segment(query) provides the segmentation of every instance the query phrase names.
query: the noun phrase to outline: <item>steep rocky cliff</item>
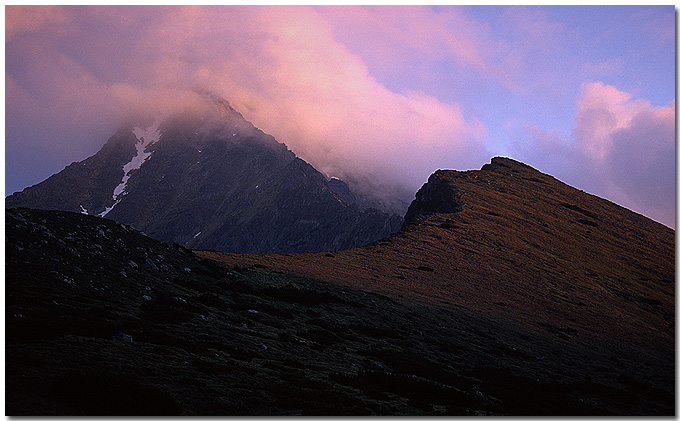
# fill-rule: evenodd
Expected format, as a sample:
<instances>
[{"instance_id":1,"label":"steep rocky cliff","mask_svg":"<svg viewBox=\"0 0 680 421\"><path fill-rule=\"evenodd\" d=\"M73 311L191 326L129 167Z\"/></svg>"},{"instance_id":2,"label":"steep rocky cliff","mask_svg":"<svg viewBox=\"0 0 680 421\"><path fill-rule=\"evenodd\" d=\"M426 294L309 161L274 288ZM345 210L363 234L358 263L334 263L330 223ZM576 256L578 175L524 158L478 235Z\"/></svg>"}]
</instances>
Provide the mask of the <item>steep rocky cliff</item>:
<instances>
[{"instance_id":1,"label":"steep rocky cliff","mask_svg":"<svg viewBox=\"0 0 680 421\"><path fill-rule=\"evenodd\" d=\"M425 215L431 213L454 213L462 210L462 203L459 191L456 187L447 180L446 171L438 170L429 177L427 181L416 194L415 200L410 205L404 218L404 224L407 224L419 215Z\"/></svg>"}]
</instances>

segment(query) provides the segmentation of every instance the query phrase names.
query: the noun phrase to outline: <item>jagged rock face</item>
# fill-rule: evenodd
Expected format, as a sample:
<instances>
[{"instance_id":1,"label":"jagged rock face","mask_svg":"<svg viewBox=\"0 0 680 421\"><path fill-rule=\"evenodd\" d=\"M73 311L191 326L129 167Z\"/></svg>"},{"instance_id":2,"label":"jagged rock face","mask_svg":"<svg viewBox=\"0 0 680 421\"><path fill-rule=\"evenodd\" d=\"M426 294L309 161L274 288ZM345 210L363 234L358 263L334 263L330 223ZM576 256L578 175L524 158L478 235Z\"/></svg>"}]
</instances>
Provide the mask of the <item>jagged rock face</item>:
<instances>
[{"instance_id":1,"label":"jagged rock face","mask_svg":"<svg viewBox=\"0 0 680 421\"><path fill-rule=\"evenodd\" d=\"M137 139L132 131L132 126L126 126L119 129L108 141L98 153L80 162L74 162L59 173L32 187L27 188L6 198L6 207L11 208L20 206L47 209L82 212L81 204L85 209L105 211L104 204L110 201L114 189L122 177L122 167L134 157L135 151L134 145Z\"/></svg>"},{"instance_id":2,"label":"jagged rock face","mask_svg":"<svg viewBox=\"0 0 680 421\"><path fill-rule=\"evenodd\" d=\"M62 171L39 184L7 197L6 206L74 211L107 217L132 226L157 239L197 248L213 248L225 251L255 253L314 251L330 251L359 246L384 237L399 228L402 218L373 209L361 209L345 184L339 180L330 181L272 137L260 131L223 101L217 104L214 115L176 116L121 128L97 154L83 161L71 164Z\"/></svg>"},{"instance_id":3,"label":"jagged rock face","mask_svg":"<svg viewBox=\"0 0 680 421\"><path fill-rule=\"evenodd\" d=\"M438 170L429 177L428 182L423 185L416 194L416 198L410 205L404 219L404 227L419 216L425 216L435 213L448 214L462 211L464 207L463 195L457 186L456 180L476 180L482 175L493 174L499 180L493 180L493 184L498 185L502 177L511 177L516 174L522 173L526 179L535 183L542 183L536 176L546 177L546 175L523 163L504 157L493 157L490 164L485 164L481 169L484 173L475 171ZM502 193L507 193L507 187L502 187L498 190ZM491 184L492 181L485 181Z\"/></svg>"},{"instance_id":4,"label":"jagged rock face","mask_svg":"<svg viewBox=\"0 0 680 421\"><path fill-rule=\"evenodd\" d=\"M430 176L427 183L423 185L416 194L416 198L411 204L408 209L404 219L404 224L407 224L417 216L433 212L442 213L454 213L462 210L462 202L457 188L446 179L444 171L440 170Z\"/></svg>"}]
</instances>

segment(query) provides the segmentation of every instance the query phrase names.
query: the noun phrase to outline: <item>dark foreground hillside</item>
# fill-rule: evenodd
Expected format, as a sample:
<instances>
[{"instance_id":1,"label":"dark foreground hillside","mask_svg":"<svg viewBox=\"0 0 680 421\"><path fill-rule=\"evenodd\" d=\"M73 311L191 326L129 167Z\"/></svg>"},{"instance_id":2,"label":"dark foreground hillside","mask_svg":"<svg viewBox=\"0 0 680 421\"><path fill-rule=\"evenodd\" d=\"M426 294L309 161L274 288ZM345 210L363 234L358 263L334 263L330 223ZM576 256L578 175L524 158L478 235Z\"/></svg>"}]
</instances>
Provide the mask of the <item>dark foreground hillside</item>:
<instances>
[{"instance_id":1,"label":"dark foreground hillside","mask_svg":"<svg viewBox=\"0 0 680 421\"><path fill-rule=\"evenodd\" d=\"M543 330L454 304L360 287L352 287L263 270L259 263L251 267L227 265L199 257L180 246L163 244L110 220L67 212L16 209L6 211L6 415L458 415L485 414L526 415L674 414L674 366L672 354L640 352L624 338L617 344L599 348L580 340L577 332ZM330 261L334 254L320 255Z\"/></svg>"}]
</instances>

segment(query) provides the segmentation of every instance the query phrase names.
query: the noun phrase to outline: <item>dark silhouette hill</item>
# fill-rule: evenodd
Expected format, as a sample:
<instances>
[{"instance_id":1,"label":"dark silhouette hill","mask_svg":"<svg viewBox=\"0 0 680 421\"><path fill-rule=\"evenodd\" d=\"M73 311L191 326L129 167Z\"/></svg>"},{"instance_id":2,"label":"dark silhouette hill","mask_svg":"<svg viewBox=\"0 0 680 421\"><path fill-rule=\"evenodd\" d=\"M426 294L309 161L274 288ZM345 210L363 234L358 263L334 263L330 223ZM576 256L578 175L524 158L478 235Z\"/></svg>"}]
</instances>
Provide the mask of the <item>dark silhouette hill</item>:
<instances>
[{"instance_id":1,"label":"dark silhouette hill","mask_svg":"<svg viewBox=\"0 0 680 421\"><path fill-rule=\"evenodd\" d=\"M616 205L573 188L514 160L495 158L479 171L436 171L418 193L401 230L387 238L359 248L337 252L260 255L231 254L162 243L108 219L61 211L11 209L6 211L6 414L11 415L639 415L675 415L674 231Z\"/></svg>"}]
</instances>

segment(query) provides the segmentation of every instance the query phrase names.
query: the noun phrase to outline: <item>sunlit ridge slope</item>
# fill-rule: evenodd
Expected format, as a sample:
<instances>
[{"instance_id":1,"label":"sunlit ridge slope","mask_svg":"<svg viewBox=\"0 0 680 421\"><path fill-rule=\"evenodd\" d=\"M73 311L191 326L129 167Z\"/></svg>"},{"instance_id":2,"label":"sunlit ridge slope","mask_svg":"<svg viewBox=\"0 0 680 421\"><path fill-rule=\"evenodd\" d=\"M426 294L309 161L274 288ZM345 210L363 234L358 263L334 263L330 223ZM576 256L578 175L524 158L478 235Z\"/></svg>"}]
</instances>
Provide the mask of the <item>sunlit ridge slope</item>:
<instances>
[{"instance_id":1,"label":"sunlit ridge slope","mask_svg":"<svg viewBox=\"0 0 680 421\"><path fill-rule=\"evenodd\" d=\"M553 333L565 340L578 340L601 346L623 343L651 353L672 356L674 344L674 230L610 202L571 187L522 163L506 158L495 158L480 170L466 171L438 170L419 191L406 216L403 229L387 238L363 247L331 254L311 253L272 256L225 254L197 250L199 255L234 264L251 265L331 281L336 283L392 292L405 296L439 301L475 310Z\"/></svg>"}]
</instances>

